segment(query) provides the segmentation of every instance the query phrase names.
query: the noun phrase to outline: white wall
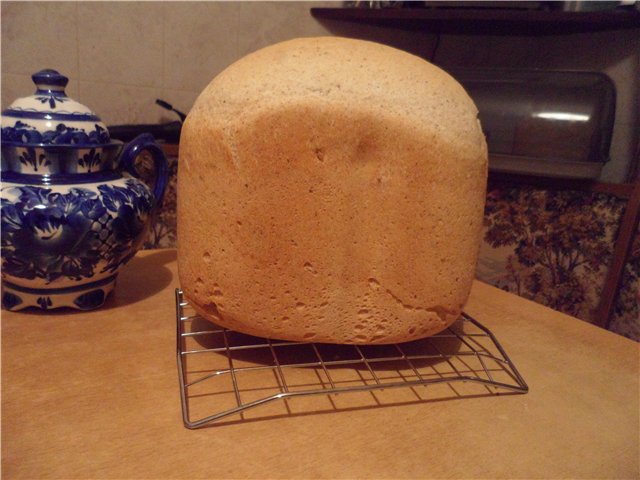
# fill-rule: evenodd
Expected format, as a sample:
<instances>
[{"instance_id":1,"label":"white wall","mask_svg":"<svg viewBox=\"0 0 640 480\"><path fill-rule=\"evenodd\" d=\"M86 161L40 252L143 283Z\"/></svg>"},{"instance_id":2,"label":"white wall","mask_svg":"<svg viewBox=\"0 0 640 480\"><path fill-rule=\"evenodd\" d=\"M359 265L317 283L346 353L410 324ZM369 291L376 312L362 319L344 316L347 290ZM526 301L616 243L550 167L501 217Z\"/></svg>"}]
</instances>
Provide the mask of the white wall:
<instances>
[{"instance_id":1,"label":"white wall","mask_svg":"<svg viewBox=\"0 0 640 480\"><path fill-rule=\"evenodd\" d=\"M155 105L155 98L162 98L186 113L200 92L215 75L235 60L258 48L293 37L336 34L377 40L429 58L437 36L425 33L336 22L319 23L308 13L312 6L340 6L341 2L4 2L0 4L2 35L1 54L1 102L4 109L14 98L34 93L30 75L43 68L55 68L70 78L67 93L96 111L107 124L148 123L175 120L176 116ZM436 62L444 67L460 65L593 70L610 74L619 92L611 163L606 166L603 181L620 181L624 179L627 164L632 157L637 134L640 37L636 31L544 37L443 36L437 51Z\"/></svg>"}]
</instances>

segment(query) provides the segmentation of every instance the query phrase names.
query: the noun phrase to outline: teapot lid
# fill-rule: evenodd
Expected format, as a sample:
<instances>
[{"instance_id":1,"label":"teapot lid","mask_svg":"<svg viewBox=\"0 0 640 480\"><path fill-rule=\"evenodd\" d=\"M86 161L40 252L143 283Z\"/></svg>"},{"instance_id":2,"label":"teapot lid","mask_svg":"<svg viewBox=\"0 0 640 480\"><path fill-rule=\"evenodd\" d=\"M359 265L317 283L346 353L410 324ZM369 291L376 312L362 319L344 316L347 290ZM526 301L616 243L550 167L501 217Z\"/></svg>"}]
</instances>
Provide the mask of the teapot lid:
<instances>
[{"instance_id":1,"label":"teapot lid","mask_svg":"<svg viewBox=\"0 0 640 480\"><path fill-rule=\"evenodd\" d=\"M6 110L2 111L1 123L2 127L2 145L72 145L76 147L102 145L112 143L106 126L96 114L87 107L68 97L64 91L69 79L55 70L45 69L31 75L37 89L33 95L15 100Z\"/></svg>"}]
</instances>

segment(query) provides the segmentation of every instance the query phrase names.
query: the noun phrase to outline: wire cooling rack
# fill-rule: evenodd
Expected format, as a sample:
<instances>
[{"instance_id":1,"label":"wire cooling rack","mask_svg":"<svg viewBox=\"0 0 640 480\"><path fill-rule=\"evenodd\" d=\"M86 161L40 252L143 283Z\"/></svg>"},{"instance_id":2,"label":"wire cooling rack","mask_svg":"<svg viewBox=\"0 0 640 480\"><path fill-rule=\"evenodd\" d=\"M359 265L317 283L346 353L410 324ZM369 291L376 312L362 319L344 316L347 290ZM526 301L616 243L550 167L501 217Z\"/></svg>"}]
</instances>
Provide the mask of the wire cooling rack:
<instances>
[{"instance_id":1,"label":"wire cooling rack","mask_svg":"<svg viewBox=\"0 0 640 480\"><path fill-rule=\"evenodd\" d=\"M527 393L528 386L493 334L476 320L464 313L451 327L432 337L411 342L387 345L337 345L281 341L249 336L217 326L198 315L183 297L181 290L176 289L177 355L183 422L187 428L193 429L214 423L233 415L239 415L241 421L411 403L513 393Z\"/></svg>"}]
</instances>

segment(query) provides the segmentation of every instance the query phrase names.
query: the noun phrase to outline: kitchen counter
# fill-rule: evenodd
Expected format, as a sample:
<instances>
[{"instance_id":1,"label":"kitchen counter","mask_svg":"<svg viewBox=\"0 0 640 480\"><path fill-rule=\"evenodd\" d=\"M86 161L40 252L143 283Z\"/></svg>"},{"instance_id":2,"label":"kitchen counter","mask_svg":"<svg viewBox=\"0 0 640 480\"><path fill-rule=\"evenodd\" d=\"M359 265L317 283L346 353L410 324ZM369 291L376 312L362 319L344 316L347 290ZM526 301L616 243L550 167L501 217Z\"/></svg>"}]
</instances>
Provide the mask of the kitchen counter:
<instances>
[{"instance_id":1,"label":"kitchen counter","mask_svg":"<svg viewBox=\"0 0 640 480\"><path fill-rule=\"evenodd\" d=\"M251 418L234 417L225 422L197 430L187 430L182 423L176 360L174 290L178 285L174 250L141 251L122 272L116 290L102 309L87 313L70 311L48 314L2 312L2 478L41 478L425 478L442 477L473 478L639 478L640 424L639 345L632 341L477 281L465 310L494 333L530 387L528 394L472 395L445 400L404 396L399 389L389 398L390 391L347 394L319 412L290 409L283 414L262 416L257 406Z\"/></svg>"}]
</instances>

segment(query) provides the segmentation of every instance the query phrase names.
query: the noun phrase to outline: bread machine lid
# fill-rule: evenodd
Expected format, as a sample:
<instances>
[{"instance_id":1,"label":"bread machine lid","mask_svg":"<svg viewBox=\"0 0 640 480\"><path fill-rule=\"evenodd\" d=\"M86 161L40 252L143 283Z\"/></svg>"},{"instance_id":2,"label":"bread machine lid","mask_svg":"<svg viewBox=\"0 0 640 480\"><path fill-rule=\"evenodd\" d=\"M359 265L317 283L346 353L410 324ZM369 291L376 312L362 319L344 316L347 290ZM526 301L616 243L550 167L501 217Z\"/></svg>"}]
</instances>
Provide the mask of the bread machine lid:
<instances>
[{"instance_id":1,"label":"bread machine lid","mask_svg":"<svg viewBox=\"0 0 640 480\"><path fill-rule=\"evenodd\" d=\"M615 88L612 81L602 73L588 72L489 69L448 69L450 73L463 85L478 107L480 120L487 139L490 169L495 171L567 178L597 178L609 156L615 109Z\"/></svg>"}]
</instances>

